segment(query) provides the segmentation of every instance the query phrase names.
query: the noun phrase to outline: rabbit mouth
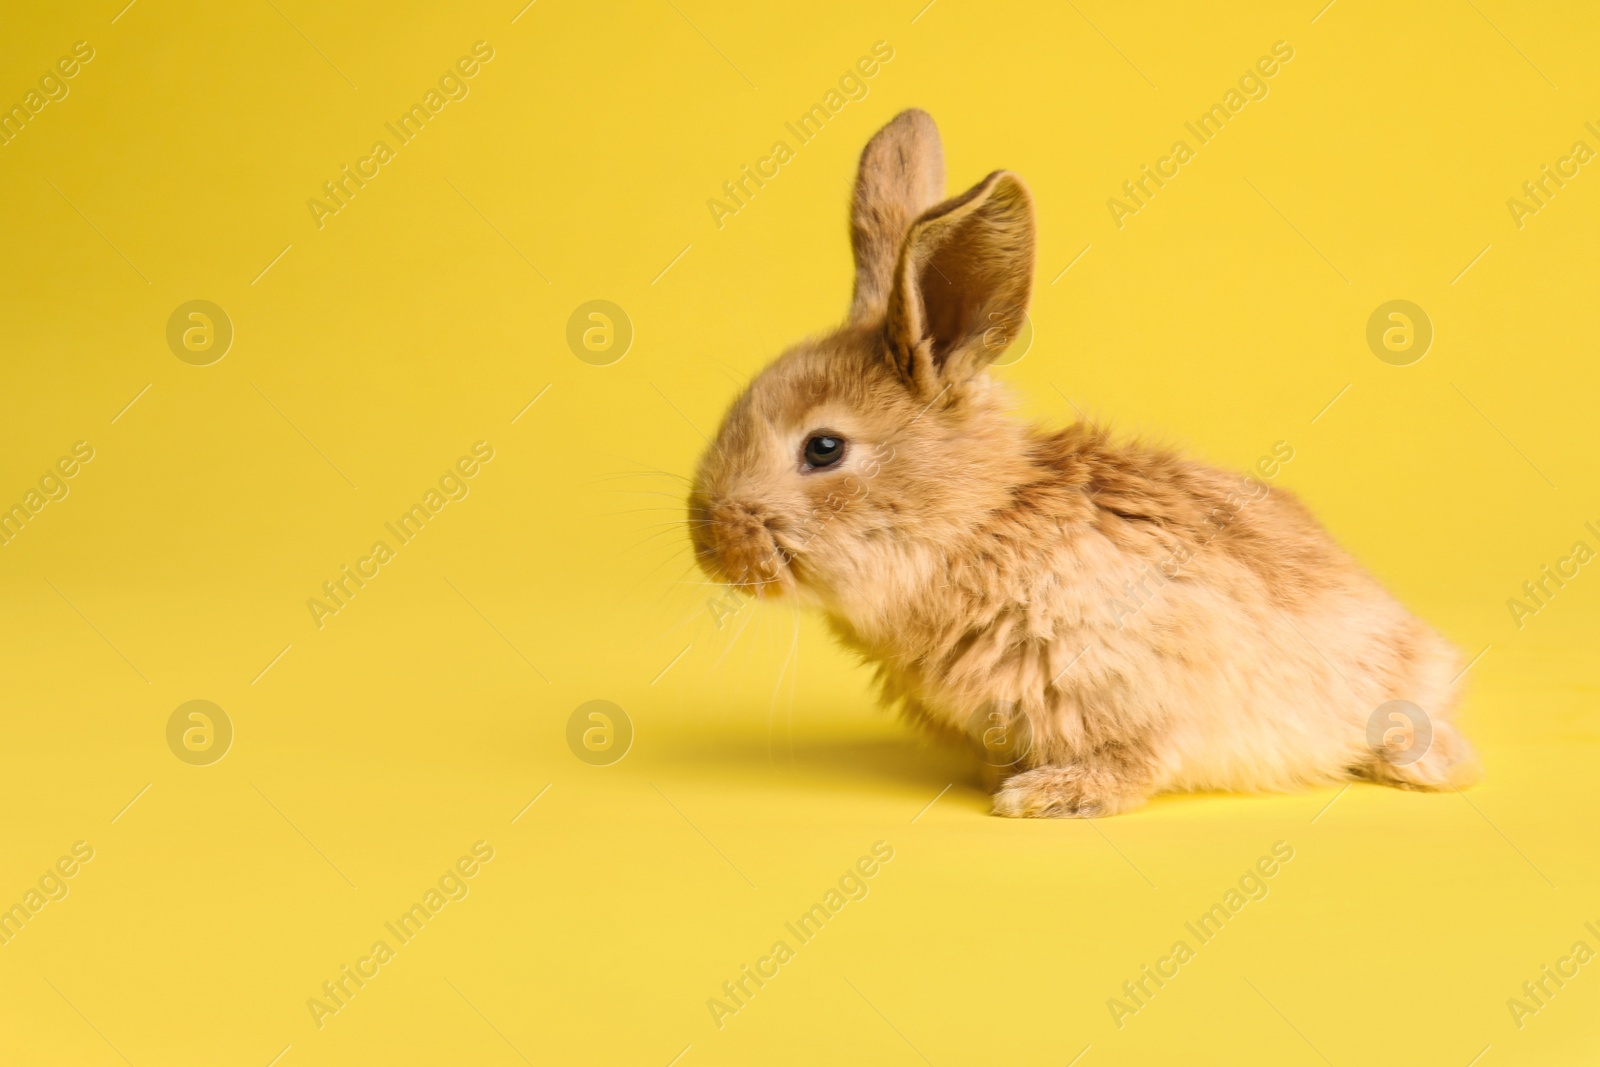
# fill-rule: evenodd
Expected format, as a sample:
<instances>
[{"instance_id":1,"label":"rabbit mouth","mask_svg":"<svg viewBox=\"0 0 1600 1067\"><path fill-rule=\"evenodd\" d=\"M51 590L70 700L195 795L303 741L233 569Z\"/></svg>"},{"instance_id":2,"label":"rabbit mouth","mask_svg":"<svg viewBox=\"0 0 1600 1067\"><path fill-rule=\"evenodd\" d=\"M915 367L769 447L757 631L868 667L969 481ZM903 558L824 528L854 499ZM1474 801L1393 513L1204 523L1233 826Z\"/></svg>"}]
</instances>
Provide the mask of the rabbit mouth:
<instances>
[{"instance_id":1,"label":"rabbit mouth","mask_svg":"<svg viewBox=\"0 0 1600 1067\"><path fill-rule=\"evenodd\" d=\"M726 548L709 556L700 556L701 565L710 577L727 583L749 595L760 597L780 597L796 583L790 557L768 536L743 545Z\"/></svg>"},{"instance_id":2,"label":"rabbit mouth","mask_svg":"<svg viewBox=\"0 0 1600 1067\"><path fill-rule=\"evenodd\" d=\"M752 596L778 597L793 588L796 578L792 568L793 554L780 543L775 523L767 516L740 505L708 505L698 501L690 501L690 531L697 563L709 577L729 584Z\"/></svg>"}]
</instances>

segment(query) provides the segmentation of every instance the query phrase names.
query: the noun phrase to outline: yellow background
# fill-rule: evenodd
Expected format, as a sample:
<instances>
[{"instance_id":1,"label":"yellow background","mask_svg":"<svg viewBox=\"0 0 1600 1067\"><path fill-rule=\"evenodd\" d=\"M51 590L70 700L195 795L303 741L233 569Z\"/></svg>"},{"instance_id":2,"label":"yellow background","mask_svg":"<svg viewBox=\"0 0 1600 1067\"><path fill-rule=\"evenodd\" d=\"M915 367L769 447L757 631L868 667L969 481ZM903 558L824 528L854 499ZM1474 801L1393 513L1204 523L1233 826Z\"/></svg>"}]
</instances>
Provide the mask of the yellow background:
<instances>
[{"instance_id":1,"label":"yellow background","mask_svg":"<svg viewBox=\"0 0 1600 1067\"><path fill-rule=\"evenodd\" d=\"M96 854L0 953L0 1061L22 1064L678 1063L997 1063L1572 1064L1600 1062L1600 963L1590 963L1519 1030L1505 1002L1599 923L1594 563L1519 629L1505 603L1600 521L1600 471L1593 447L1600 165L1591 163L1519 230L1505 202L1600 123L1600 14L1587 5L1305 3L1237 6L834 3L775 8L687 0L326 6L291 0L220 5L9 4L0 46L0 103L16 101L79 39L97 54L0 155L6 253L0 261L0 504L16 502L79 439L96 455L0 554L3 589L0 905L19 899L79 839ZM740 382L790 342L839 320L848 296L847 185L865 138L905 106L927 108L942 126L952 194L999 166L1021 172L1037 197L1040 238L1032 350L1002 373L1031 417L1060 425L1082 410L1241 468L1286 440L1296 453L1280 475L1377 574L1477 660L1461 721L1484 755L1486 783L1464 795L1414 795L1368 785L1288 797L1178 796L1104 823L998 821L962 759L924 744L871 706L865 673L787 606L744 607L718 627L677 526L685 476ZM320 630L305 605L479 439L496 449L469 489ZM1296 50L1269 87L1120 231L1105 204L1280 39ZM496 850L469 887L319 1030L306 1004L479 839ZM495 50L469 87L320 230L306 205L479 39ZM1270 887L1119 1030L1106 1005L1279 840L1296 850ZM706 1005L880 839L895 860L721 1030ZM706 204L881 39L895 55L766 188L719 228ZM1399 297L1425 308L1437 337L1420 363L1386 366L1365 345L1367 316ZM637 736L620 763L586 766L566 745L568 715L592 698L625 708ZM224 307L236 337L220 363L191 367L167 348L167 317L192 298ZM593 298L624 307L636 336L620 363L586 365L566 345L567 316ZM193 698L216 702L236 729L225 759L190 767L166 746L168 716Z\"/></svg>"}]
</instances>

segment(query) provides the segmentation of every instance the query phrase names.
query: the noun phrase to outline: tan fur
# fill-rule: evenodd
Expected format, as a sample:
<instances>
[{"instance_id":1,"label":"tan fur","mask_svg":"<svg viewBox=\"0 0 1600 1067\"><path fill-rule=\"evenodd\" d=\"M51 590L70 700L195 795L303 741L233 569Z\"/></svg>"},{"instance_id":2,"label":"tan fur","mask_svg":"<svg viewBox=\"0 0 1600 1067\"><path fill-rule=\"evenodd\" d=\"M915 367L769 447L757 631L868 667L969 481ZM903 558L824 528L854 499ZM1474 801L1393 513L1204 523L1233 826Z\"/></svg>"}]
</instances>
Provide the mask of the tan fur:
<instances>
[{"instance_id":1,"label":"tan fur","mask_svg":"<svg viewBox=\"0 0 1600 1067\"><path fill-rule=\"evenodd\" d=\"M1031 290L1034 238L1031 196L1016 175L996 171L963 195L935 205L944 170L933 120L914 110L892 120L864 150L851 214L858 283L848 325L784 352L736 400L700 465L689 503L696 557L712 577L819 606L842 641L876 666L884 701L935 732L968 737L982 754L997 721L1023 740L993 801L999 815L1086 816L1127 811L1158 791L1279 790L1358 777L1414 788L1442 788L1474 780L1476 759L1452 723L1456 651L1400 605L1331 539L1293 495L1158 449L1117 441L1087 423L1053 431L1018 424L1000 385L984 371L1016 333ZM1412 700L1431 718L1433 745L1419 761L1401 765L1367 742L1368 716L1389 699ZM803 443L822 431L849 442L837 467L805 469Z\"/></svg>"}]
</instances>

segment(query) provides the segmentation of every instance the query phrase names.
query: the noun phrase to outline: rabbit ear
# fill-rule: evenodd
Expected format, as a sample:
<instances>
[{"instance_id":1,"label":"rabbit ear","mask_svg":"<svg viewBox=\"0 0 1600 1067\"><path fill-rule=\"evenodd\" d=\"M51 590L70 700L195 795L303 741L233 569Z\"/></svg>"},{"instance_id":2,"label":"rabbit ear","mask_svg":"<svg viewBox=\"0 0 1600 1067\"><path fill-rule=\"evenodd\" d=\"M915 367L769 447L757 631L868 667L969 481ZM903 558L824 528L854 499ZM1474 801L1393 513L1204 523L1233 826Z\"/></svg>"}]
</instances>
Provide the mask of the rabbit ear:
<instances>
[{"instance_id":1,"label":"rabbit ear","mask_svg":"<svg viewBox=\"0 0 1600 1067\"><path fill-rule=\"evenodd\" d=\"M862 152L853 198L851 224L856 275L850 320L863 323L881 316L885 310L901 245L912 221L944 198L944 167L941 143L935 123L925 111L912 109L901 112L874 136Z\"/></svg>"},{"instance_id":2,"label":"rabbit ear","mask_svg":"<svg viewBox=\"0 0 1600 1067\"><path fill-rule=\"evenodd\" d=\"M889 357L915 392L930 397L971 377L999 356L1021 329L1031 292L1035 245L1035 230L1031 194L1020 178L1009 171L996 171L965 193L933 208L913 223L900 251L888 305L885 332Z\"/></svg>"}]
</instances>

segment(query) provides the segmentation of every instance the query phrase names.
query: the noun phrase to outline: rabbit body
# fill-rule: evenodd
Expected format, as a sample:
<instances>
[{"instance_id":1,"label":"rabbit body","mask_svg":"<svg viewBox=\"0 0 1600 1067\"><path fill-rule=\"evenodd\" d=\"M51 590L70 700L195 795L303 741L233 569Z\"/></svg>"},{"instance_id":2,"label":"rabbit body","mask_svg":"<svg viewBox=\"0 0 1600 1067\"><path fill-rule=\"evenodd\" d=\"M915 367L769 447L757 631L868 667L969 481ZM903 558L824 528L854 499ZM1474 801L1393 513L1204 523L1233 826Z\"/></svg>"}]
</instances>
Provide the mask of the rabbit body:
<instances>
[{"instance_id":1,"label":"rabbit body","mask_svg":"<svg viewBox=\"0 0 1600 1067\"><path fill-rule=\"evenodd\" d=\"M964 538L911 552L921 562L882 588L866 582L827 610L835 632L879 668L884 696L930 726L966 735L993 771L1014 771L994 798L997 812L1009 815L1111 814L1135 806L1154 792L1198 790L1284 790L1359 776L1425 788L1464 779L1465 746L1448 722L1459 664L1453 648L1400 605L1336 545L1290 493L1159 452L1114 445L1102 431L1081 425L1062 432L1029 436L1031 479L1020 483L1016 506L994 510ZM1429 752L1418 761L1391 765L1367 735L1372 712L1391 699L1405 699L1428 711L1434 738Z\"/></svg>"},{"instance_id":2,"label":"rabbit body","mask_svg":"<svg viewBox=\"0 0 1600 1067\"><path fill-rule=\"evenodd\" d=\"M920 725L970 744L996 779L995 812L1012 816L1093 816L1127 811L1159 791L1284 790L1359 776L1420 789L1465 784L1476 774L1473 753L1454 725L1456 651L1366 573L1287 491L1137 443L1119 443L1088 422L1051 432L1013 420L1005 390L984 369L1017 333L1032 285L1032 199L1016 175L996 171L963 195L942 202L943 160L931 118L910 110L881 130L863 154L851 217L857 288L847 325L792 348L756 377L730 410L698 471L688 507L697 559L710 574L760 593L793 595L821 609L842 641L877 667L882 697ZM1389 701L1408 701L1417 711L1371 724Z\"/></svg>"}]
</instances>

